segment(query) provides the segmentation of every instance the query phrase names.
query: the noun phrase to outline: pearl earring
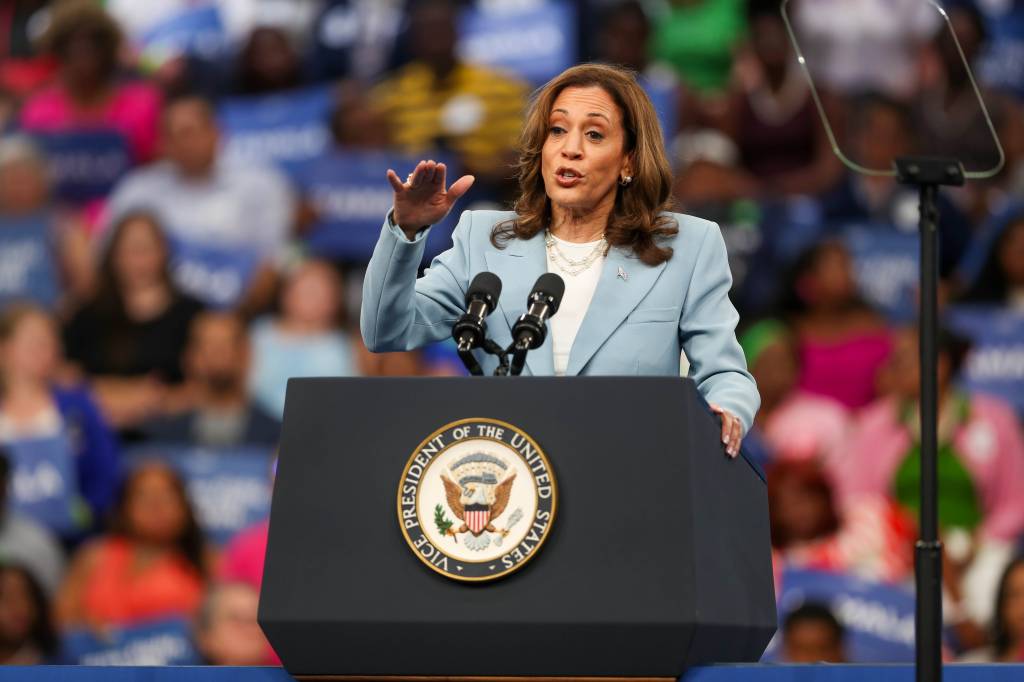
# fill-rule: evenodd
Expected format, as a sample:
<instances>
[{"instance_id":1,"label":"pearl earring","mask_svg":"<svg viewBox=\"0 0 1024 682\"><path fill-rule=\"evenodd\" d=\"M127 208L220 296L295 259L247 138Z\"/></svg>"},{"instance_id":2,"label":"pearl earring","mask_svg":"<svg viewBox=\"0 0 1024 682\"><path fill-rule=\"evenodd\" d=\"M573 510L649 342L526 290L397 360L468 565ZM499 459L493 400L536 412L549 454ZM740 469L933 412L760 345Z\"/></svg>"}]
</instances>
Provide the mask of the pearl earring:
<instances>
[{"instance_id":1,"label":"pearl earring","mask_svg":"<svg viewBox=\"0 0 1024 682\"><path fill-rule=\"evenodd\" d=\"M620 180L619 184L624 187L629 185L632 181L632 176L628 175L624 175Z\"/></svg>"}]
</instances>

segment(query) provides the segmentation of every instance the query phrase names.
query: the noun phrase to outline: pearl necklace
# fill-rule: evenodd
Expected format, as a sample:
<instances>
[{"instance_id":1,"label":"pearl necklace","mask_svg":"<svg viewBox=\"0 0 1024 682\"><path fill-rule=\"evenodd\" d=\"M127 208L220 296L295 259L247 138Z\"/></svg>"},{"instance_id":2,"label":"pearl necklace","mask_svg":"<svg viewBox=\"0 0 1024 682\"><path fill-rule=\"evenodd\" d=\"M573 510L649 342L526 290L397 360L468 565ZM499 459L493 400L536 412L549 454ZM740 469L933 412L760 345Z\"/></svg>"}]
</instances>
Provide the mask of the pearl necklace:
<instances>
[{"instance_id":1,"label":"pearl necklace","mask_svg":"<svg viewBox=\"0 0 1024 682\"><path fill-rule=\"evenodd\" d=\"M608 244L604 237L597 241L592 250L582 259L572 259L565 254L550 231L546 229L545 238L545 244L556 266L564 273L574 277L589 269L599 258L606 255L608 250Z\"/></svg>"}]
</instances>

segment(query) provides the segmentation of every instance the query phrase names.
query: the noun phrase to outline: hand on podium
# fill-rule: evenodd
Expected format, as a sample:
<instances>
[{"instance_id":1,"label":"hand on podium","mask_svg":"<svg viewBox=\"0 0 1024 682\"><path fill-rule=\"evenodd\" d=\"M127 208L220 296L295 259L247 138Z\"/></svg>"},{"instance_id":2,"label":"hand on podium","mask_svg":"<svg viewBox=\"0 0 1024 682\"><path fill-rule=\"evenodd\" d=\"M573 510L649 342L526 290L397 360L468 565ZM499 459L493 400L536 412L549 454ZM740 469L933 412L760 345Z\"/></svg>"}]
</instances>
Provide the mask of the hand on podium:
<instances>
[{"instance_id":1,"label":"hand on podium","mask_svg":"<svg viewBox=\"0 0 1024 682\"><path fill-rule=\"evenodd\" d=\"M742 440L742 436L743 428L739 418L723 408L715 404L708 404L713 413L721 416L721 434L722 442L725 446L726 452L729 456L735 458L739 453Z\"/></svg>"},{"instance_id":2,"label":"hand on podium","mask_svg":"<svg viewBox=\"0 0 1024 682\"><path fill-rule=\"evenodd\" d=\"M420 161L404 183L392 169L387 170L387 178L394 191L393 214L394 223L399 226L411 241L418 231L443 219L449 212L454 204L471 187L475 178L469 174L456 180L446 191L446 164L430 161Z\"/></svg>"}]
</instances>

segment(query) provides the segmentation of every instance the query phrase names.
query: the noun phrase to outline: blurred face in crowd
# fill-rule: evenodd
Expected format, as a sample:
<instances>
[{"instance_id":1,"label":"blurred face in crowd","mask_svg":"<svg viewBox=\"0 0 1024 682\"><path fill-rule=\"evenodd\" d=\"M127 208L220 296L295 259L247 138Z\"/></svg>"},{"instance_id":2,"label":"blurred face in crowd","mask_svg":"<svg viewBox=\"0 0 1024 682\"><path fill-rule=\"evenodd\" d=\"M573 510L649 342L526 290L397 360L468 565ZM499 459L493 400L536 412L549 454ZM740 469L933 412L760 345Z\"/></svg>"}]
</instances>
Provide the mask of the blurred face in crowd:
<instances>
[{"instance_id":1,"label":"blurred face in crowd","mask_svg":"<svg viewBox=\"0 0 1024 682\"><path fill-rule=\"evenodd\" d=\"M969 11L957 8L948 11L950 23L963 51L968 64L973 64L982 46L982 36L979 26ZM935 41L938 52L949 78L957 82L966 81L966 71L948 26L942 24Z\"/></svg>"},{"instance_id":2,"label":"blurred face in crowd","mask_svg":"<svg viewBox=\"0 0 1024 682\"><path fill-rule=\"evenodd\" d=\"M29 214L45 206L48 196L48 185L45 171L40 162L28 159L17 159L3 165L0 169L0 213L11 215Z\"/></svg>"},{"instance_id":3,"label":"blurred face in crowd","mask_svg":"<svg viewBox=\"0 0 1024 682\"><path fill-rule=\"evenodd\" d=\"M456 64L454 48L457 40L457 16L454 3L443 0L431 0L427 2L412 3L409 16L410 27L411 53L415 59L426 63L439 73L444 74Z\"/></svg>"},{"instance_id":4,"label":"blurred face in crowd","mask_svg":"<svg viewBox=\"0 0 1024 682\"><path fill-rule=\"evenodd\" d=\"M783 461L769 471L770 493L770 519L773 542L782 548L791 544L806 542L826 536L835 530L835 516L827 481L813 462L794 463Z\"/></svg>"},{"instance_id":5,"label":"blurred face in crowd","mask_svg":"<svg viewBox=\"0 0 1024 682\"><path fill-rule=\"evenodd\" d=\"M1001 606L1001 618L1010 640L1012 644L1019 648L1024 645L1024 563L1018 563L1015 568L1011 570L1008 576Z\"/></svg>"},{"instance_id":6,"label":"blurred face in crowd","mask_svg":"<svg viewBox=\"0 0 1024 682\"><path fill-rule=\"evenodd\" d=\"M268 27L260 27L253 30L244 52L244 70L246 78L250 81L249 85L261 91L267 91L286 88L296 85L299 78L299 66L298 57L284 33L279 29Z\"/></svg>"},{"instance_id":7,"label":"blurred face in crowd","mask_svg":"<svg viewBox=\"0 0 1024 682\"><path fill-rule=\"evenodd\" d=\"M268 644L257 622L258 595L255 589L246 584L226 584L214 588L207 605L208 611L197 637L200 649L211 664L240 666L263 665L267 664Z\"/></svg>"},{"instance_id":8,"label":"blurred face in crowd","mask_svg":"<svg viewBox=\"0 0 1024 682\"><path fill-rule=\"evenodd\" d=\"M172 473L161 465L147 465L130 479L125 505L126 519L129 531L137 540L156 545L164 545L174 543L184 531L187 519L185 503L174 481Z\"/></svg>"},{"instance_id":9,"label":"blurred face in crowd","mask_svg":"<svg viewBox=\"0 0 1024 682\"><path fill-rule=\"evenodd\" d=\"M815 663L820 662L841 663L845 660L840 639L831 624L823 620L806 619L794 623L785 631L783 643L783 660L788 663Z\"/></svg>"},{"instance_id":10,"label":"blurred face in crowd","mask_svg":"<svg viewBox=\"0 0 1024 682\"><path fill-rule=\"evenodd\" d=\"M1006 235L1003 237L998 258L1000 266L1005 276L1007 284L1010 288L1024 287L1024 220L1019 220L1006 227Z\"/></svg>"},{"instance_id":11,"label":"blurred face in crowd","mask_svg":"<svg viewBox=\"0 0 1024 682\"><path fill-rule=\"evenodd\" d=\"M123 225L113 246L112 263L120 289L130 290L134 288L150 286L163 280L166 263L168 256L165 243L158 231L160 229L147 217L139 216L129 219Z\"/></svg>"},{"instance_id":12,"label":"blurred face in crowd","mask_svg":"<svg viewBox=\"0 0 1024 682\"><path fill-rule=\"evenodd\" d=\"M116 54L118 47L116 43L111 43L111 36L99 26L82 25L68 35L58 51L58 55L64 74L65 82L82 89L102 87L112 78L116 65Z\"/></svg>"},{"instance_id":13,"label":"blurred face in crowd","mask_svg":"<svg viewBox=\"0 0 1024 682\"><path fill-rule=\"evenodd\" d=\"M349 149L377 149L390 146L392 141L387 117L382 115L373 105L361 83L351 82L338 87L337 106L331 117L330 126L335 145Z\"/></svg>"},{"instance_id":14,"label":"blurred face in crowd","mask_svg":"<svg viewBox=\"0 0 1024 682\"><path fill-rule=\"evenodd\" d=\"M648 61L647 46L650 30L649 24L641 9L631 7L618 12L611 16L604 27L601 45L603 59L614 64L618 64L637 71L643 71Z\"/></svg>"},{"instance_id":15,"label":"blurred face in crowd","mask_svg":"<svg viewBox=\"0 0 1024 682\"><path fill-rule=\"evenodd\" d=\"M5 338L0 339L0 368L8 381L14 381L46 383L55 373L60 357L60 343L56 328L52 320L42 312L30 311L18 316Z\"/></svg>"},{"instance_id":16,"label":"blurred face in crowd","mask_svg":"<svg viewBox=\"0 0 1024 682\"><path fill-rule=\"evenodd\" d=\"M778 15L761 13L753 21L751 27L751 41L754 53L757 59L768 72L775 73L784 73L788 64L789 56L789 41L783 23Z\"/></svg>"},{"instance_id":17,"label":"blurred face in crowd","mask_svg":"<svg viewBox=\"0 0 1024 682\"><path fill-rule=\"evenodd\" d=\"M546 193L554 207L573 214L586 214L602 208L610 211L614 203L620 175L629 175L629 158L625 151L626 133L623 127L621 112L611 97L602 87L567 87L555 98L549 118L549 131L542 149L542 176Z\"/></svg>"},{"instance_id":18,"label":"blurred face in crowd","mask_svg":"<svg viewBox=\"0 0 1024 682\"><path fill-rule=\"evenodd\" d=\"M916 401L920 393L920 361L919 338L915 329L907 328L897 334L892 352L881 371L884 375L885 383L899 400ZM948 385L952 368L949 354L939 349L938 356L938 385L941 390Z\"/></svg>"},{"instance_id":19,"label":"blurred face in crowd","mask_svg":"<svg viewBox=\"0 0 1024 682\"><path fill-rule=\"evenodd\" d=\"M907 154L910 150L910 130L906 119L901 111L888 106L871 105L861 115L860 128L854 138L854 160L871 169L890 169L894 159Z\"/></svg>"},{"instance_id":20,"label":"blurred face in crowd","mask_svg":"<svg viewBox=\"0 0 1024 682\"><path fill-rule=\"evenodd\" d=\"M796 351L790 339L781 337L762 349L750 369L755 379L764 404L777 404L791 392L796 383L798 371L798 367Z\"/></svg>"},{"instance_id":21,"label":"blurred face in crowd","mask_svg":"<svg viewBox=\"0 0 1024 682\"><path fill-rule=\"evenodd\" d=\"M840 308L855 298L857 291L851 258L842 244L832 243L823 246L809 269L797 283L799 294L808 307L818 309L833 309Z\"/></svg>"},{"instance_id":22,"label":"blurred face in crowd","mask_svg":"<svg viewBox=\"0 0 1024 682\"><path fill-rule=\"evenodd\" d=\"M22 646L29 640L41 616L36 605L29 580L21 570L6 568L0 571L0 646L15 648Z\"/></svg>"},{"instance_id":23,"label":"blurred face in crowd","mask_svg":"<svg viewBox=\"0 0 1024 682\"><path fill-rule=\"evenodd\" d=\"M249 350L245 327L236 316L220 313L207 313L198 317L193 323L187 353L186 362L189 378L199 382L216 394L232 394L244 388L244 380L249 364Z\"/></svg>"},{"instance_id":24,"label":"blurred face in crowd","mask_svg":"<svg viewBox=\"0 0 1024 682\"><path fill-rule=\"evenodd\" d=\"M217 157L219 134L213 112L205 101L194 99L183 99L169 105L164 114L163 144L165 156L186 176L195 177L205 177L212 168Z\"/></svg>"},{"instance_id":25,"label":"blurred face in crowd","mask_svg":"<svg viewBox=\"0 0 1024 682\"><path fill-rule=\"evenodd\" d=\"M309 330L328 330L335 327L341 300L341 282L337 274L329 264L317 261L311 261L300 267L289 279L282 294L282 308L284 316L288 321Z\"/></svg>"}]
</instances>

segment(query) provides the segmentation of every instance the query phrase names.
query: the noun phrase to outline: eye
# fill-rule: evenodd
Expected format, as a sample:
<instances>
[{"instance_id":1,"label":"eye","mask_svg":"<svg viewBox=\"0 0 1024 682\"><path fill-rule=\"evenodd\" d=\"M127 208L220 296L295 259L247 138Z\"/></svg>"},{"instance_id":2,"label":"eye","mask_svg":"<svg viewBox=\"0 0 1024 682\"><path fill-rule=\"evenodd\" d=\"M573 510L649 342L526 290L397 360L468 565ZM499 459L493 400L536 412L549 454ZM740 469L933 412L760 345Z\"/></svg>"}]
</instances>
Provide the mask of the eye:
<instances>
[{"instance_id":1,"label":"eye","mask_svg":"<svg viewBox=\"0 0 1024 682\"><path fill-rule=\"evenodd\" d=\"M604 135L596 130L590 130L592 131L587 131L586 135L590 140L595 141L600 141L604 139Z\"/></svg>"},{"instance_id":2,"label":"eye","mask_svg":"<svg viewBox=\"0 0 1024 682\"><path fill-rule=\"evenodd\" d=\"M549 133L553 135L559 135L565 133L564 128L554 125L549 128Z\"/></svg>"}]
</instances>

